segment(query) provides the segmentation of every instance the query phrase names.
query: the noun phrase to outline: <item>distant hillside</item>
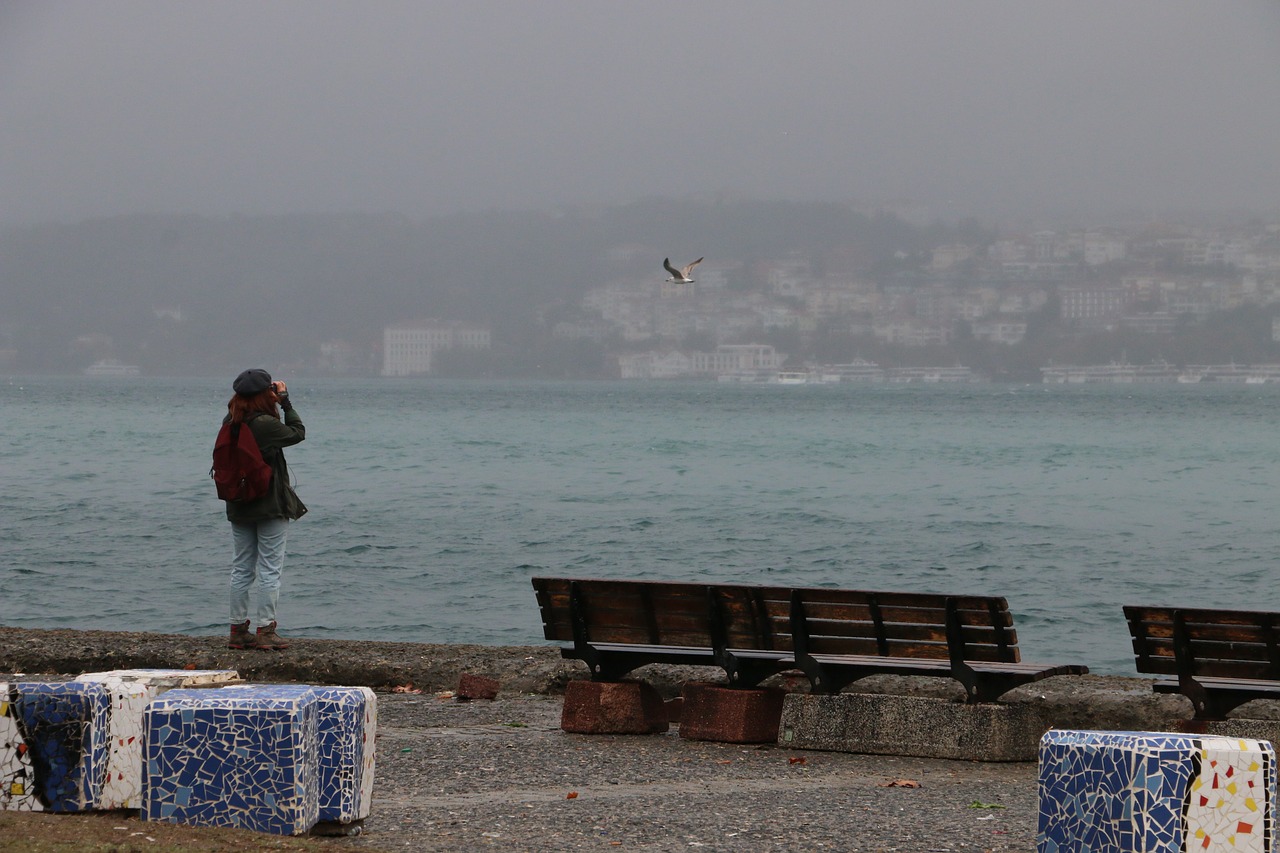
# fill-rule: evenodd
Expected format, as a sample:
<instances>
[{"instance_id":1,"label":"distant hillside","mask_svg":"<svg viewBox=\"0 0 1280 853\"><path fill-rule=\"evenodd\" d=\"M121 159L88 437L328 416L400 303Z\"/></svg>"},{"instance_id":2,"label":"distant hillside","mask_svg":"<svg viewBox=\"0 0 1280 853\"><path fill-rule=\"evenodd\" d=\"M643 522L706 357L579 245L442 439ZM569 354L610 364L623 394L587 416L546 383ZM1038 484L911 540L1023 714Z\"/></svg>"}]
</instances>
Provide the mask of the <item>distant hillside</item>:
<instances>
[{"instance_id":1,"label":"distant hillside","mask_svg":"<svg viewBox=\"0 0 1280 853\"><path fill-rule=\"evenodd\" d=\"M919 229L892 217L868 217L838 205L772 202L692 203L653 198L625 206L564 213L478 213L417 222L397 215L238 217L132 216L0 231L0 348L8 350L12 370L73 371L106 354L144 366L151 372L196 373L227 370L251 361L274 364L313 360L322 340L345 340L364 347L378 340L382 326L395 320L434 317L492 324L496 339L527 342L536 335L539 309L573 302L607 276L623 273L662 275L661 258L732 258L748 262L800 250L818 256L835 247L852 246L869 265L946 240L946 228ZM621 245L644 248L621 270L609 250Z\"/></svg>"}]
</instances>

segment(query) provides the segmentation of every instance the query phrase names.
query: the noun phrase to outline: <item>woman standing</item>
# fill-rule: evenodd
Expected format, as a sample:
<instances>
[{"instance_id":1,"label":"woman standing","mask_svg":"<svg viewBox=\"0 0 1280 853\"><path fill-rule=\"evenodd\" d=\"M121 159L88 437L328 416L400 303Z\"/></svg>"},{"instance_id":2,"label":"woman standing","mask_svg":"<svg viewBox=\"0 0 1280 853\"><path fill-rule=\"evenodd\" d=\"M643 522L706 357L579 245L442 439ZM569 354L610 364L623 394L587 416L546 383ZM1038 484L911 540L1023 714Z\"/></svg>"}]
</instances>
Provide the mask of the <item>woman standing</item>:
<instances>
[{"instance_id":1,"label":"woman standing","mask_svg":"<svg viewBox=\"0 0 1280 853\"><path fill-rule=\"evenodd\" d=\"M228 648L240 649L283 650L290 644L277 634L277 608L288 524L308 511L290 485L287 465L281 448L301 443L305 437L305 425L289 400L286 383L272 380L268 372L262 369L250 369L242 372L233 382L234 394L228 403L228 413L223 423L246 424L257 441L263 460L273 470L270 485L263 497L247 501L226 501L226 513L233 532L233 558L230 582L230 634ZM256 635L250 632L249 611L250 590L256 578L258 586L258 625Z\"/></svg>"}]
</instances>

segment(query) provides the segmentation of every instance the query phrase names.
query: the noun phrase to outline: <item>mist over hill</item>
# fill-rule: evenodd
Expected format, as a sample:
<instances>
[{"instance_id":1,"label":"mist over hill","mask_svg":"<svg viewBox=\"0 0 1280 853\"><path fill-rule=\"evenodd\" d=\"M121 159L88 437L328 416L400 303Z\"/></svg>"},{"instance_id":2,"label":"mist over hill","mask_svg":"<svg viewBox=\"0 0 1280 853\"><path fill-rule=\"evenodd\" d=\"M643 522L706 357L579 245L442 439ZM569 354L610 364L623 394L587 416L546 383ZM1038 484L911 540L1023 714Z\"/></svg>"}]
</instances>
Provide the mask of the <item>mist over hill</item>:
<instances>
[{"instance_id":1,"label":"mist over hill","mask_svg":"<svg viewBox=\"0 0 1280 853\"><path fill-rule=\"evenodd\" d=\"M1041 368L1051 364L1280 362L1274 317L1280 309L1280 226L1258 217L1215 228L1173 227L1162 223L1000 235L972 220L918 226L888 213L868 214L834 203L653 198L624 205L549 212L481 212L417 220L398 214L238 216L123 216L0 230L0 372L77 373L106 358L137 366L147 375L224 375L248 364L269 365L285 374L377 375L382 368L383 330L391 324L429 320L489 329L492 346L482 351L441 352L430 372L450 376L608 378L620 375L620 356L645 352L708 351L723 343L770 344L796 367L870 359L888 366L965 365L988 377L1039 382ZM696 294L662 293L664 256L681 265L705 256ZM1080 298L1112 300L1108 318L1090 316Z\"/></svg>"},{"instance_id":2,"label":"mist over hill","mask_svg":"<svg viewBox=\"0 0 1280 853\"><path fill-rule=\"evenodd\" d=\"M575 304L585 291L616 275L662 279L661 259L731 258L744 263L799 252L816 257L846 246L868 270L900 253L917 252L946 237L947 227L917 228L891 216L866 216L841 205L781 202L688 202L654 199L621 206L554 214L498 212L466 214L416 221L400 215L126 216L8 229L0 234L0 346L10 351L11 371L77 371L97 358L110 357L141 365L148 373L197 374L229 370L246 363L310 364L322 342L343 341L358 347L375 347L385 324L433 317L491 326L497 347L535 347L550 316Z\"/></svg>"}]
</instances>

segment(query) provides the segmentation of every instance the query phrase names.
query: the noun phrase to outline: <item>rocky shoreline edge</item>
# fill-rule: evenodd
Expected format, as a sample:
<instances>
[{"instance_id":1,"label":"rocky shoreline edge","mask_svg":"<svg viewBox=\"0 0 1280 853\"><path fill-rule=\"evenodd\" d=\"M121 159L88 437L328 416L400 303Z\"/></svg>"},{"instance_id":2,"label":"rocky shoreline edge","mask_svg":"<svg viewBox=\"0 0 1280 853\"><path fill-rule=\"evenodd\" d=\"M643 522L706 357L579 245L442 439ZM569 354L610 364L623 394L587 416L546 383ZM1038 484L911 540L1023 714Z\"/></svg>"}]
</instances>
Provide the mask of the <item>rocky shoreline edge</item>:
<instances>
[{"instance_id":1,"label":"rocky shoreline edge","mask_svg":"<svg viewBox=\"0 0 1280 853\"><path fill-rule=\"evenodd\" d=\"M47 630L0 626L0 673L74 676L86 672L141 668L235 669L245 681L368 686L379 692L393 692L397 687L432 692L453 689L462 673L469 672L499 679L504 690L516 693L556 694L574 675L585 677L585 670L578 662L561 660L558 649L550 646L515 646L495 647L461 644L426 644L295 637L285 632L292 646L284 651L234 650L226 648L226 637L115 631L57 629Z\"/></svg>"},{"instance_id":2,"label":"rocky shoreline edge","mask_svg":"<svg viewBox=\"0 0 1280 853\"><path fill-rule=\"evenodd\" d=\"M77 675L84 672L139 668L235 669L247 681L371 686L377 692L441 693L455 689L463 673L494 679L500 684L500 695L562 695L568 681L589 677L583 662L563 659L557 645L495 646L415 643L290 637L291 648L280 652L226 649L225 637L114 631L0 627L0 678ZM1181 697L1153 693L1150 678L1087 675L1055 677L1008 692L1001 702L1032 704L1047 712L1057 727L1127 730L1168 730L1190 715L1190 704ZM875 676L855 683L848 691L962 699L958 686L946 679ZM721 676L708 669L653 665L637 670L632 676L648 682L667 698L677 697L683 684L690 681L715 681ZM807 692L807 680L797 675L783 674L766 683L795 692ZM1247 717L1276 720L1280 715L1266 703L1256 703L1261 710L1248 712Z\"/></svg>"}]
</instances>

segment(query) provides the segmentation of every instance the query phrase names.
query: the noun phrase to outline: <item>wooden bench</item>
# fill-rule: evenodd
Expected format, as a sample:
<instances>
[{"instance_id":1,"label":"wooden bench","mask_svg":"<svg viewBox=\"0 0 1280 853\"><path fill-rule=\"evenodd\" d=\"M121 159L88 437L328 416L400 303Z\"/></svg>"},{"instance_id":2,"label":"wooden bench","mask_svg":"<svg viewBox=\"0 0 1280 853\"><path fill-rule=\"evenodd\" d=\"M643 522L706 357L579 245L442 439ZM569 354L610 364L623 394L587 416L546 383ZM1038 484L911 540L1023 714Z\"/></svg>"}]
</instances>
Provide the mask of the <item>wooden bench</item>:
<instances>
[{"instance_id":1,"label":"wooden bench","mask_svg":"<svg viewBox=\"0 0 1280 853\"><path fill-rule=\"evenodd\" d=\"M788 634L777 632L787 624L787 601L768 603L761 597L761 587L657 581L630 581L533 577L546 639L562 643L562 657L586 661L594 681L616 681L638 667L654 663L718 667L724 670L732 687L753 687L769 676L795 667Z\"/></svg>"},{"instance_id":2,"label":"wooden bench","mask_svg":"<svg viewBox=\"0 0 1280 853\"><path fill-rule=\"evenodd\" d=\"M749 687L778 672L800 668L810 680L814 692L835 693L859 678L875 674L920 675L954 678L963 685L967 702L990 702L1014 687L1056 675L1087 673L1087 666L1022 663L1007 603L1003 598L740 585L546 578L533 578L547 640L560 641L562 657L586 661L594 681L614 681L641 666L653 663L716 666L726 671L730 686Z\"/></svg>"},{"instance_id":3,"label":"wooden bench","mask_svg":"<svg viewBox=\"0 0 1280 853\"><path fill-rule=\"evenodd\" d=\"M1197 720L1219 720L1242 703L1261 698L1280 698L1280 613L1254 611L1140 606L1123 607L1131 634L1137 672L1160 676L1153 685L1155 692L1183 694L1192 702Z\"/></svg>"},{"instance_id":4,"label":"wooden bench","mask_svg":"<svg viewBox=\"0 0 1280 853\"><path fill-rule=\"evenodd\" d=\"M1053 676L1088 673L1085 665L1056 665L1021 662L1013 620L1004 597L968 596L824 589L792 589L790 619L796 662L808 677L815 693L836 693L857 679L878 674L952 677L963 685L967 703L992 702L1012 688Z\"/></svg>"}]
</instances>

